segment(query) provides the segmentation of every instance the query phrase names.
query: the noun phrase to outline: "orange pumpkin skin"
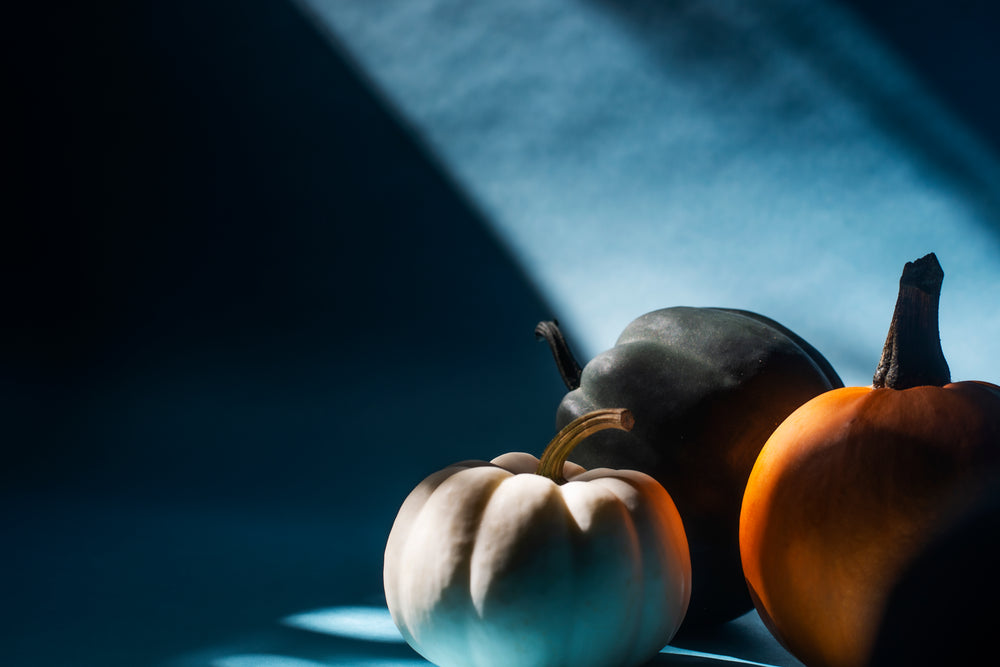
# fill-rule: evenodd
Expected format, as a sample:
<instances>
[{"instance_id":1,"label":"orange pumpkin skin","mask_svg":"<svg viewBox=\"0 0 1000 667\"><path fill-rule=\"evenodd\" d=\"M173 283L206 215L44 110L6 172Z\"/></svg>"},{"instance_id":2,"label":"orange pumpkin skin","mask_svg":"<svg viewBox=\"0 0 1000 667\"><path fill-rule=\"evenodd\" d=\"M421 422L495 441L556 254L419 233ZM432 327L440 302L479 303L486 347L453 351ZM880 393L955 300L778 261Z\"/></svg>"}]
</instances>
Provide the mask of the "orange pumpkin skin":
<instances>
[{"instance_id":1,"label":"orange pumpkin skin","mask_svg":"<svg viewBox=\"0 0 1000 667\"><path fill-rule=\"evenodd\" d=\"M919 551L962 492L970 491L982 473L1000 464L1000 386L974 381L903 389L850 387L826 392L803 405L784 421L766 442L748 480L741 511L740 542L742 564L754 604L766 625L784 646L809 667L856 667L866 663L888 594L901 571Z\"/></svg>"}]
</instances>

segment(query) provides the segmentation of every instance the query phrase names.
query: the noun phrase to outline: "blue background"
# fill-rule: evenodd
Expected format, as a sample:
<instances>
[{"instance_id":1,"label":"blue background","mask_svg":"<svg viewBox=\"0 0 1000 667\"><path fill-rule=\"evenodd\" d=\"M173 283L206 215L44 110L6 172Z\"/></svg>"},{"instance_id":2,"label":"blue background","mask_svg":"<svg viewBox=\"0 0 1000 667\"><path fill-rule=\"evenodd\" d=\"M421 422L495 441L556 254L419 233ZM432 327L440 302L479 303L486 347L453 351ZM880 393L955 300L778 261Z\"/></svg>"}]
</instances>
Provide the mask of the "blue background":
<instances>
[{"instance_id":1,"label":"blue background","mask_svg":"<svg viewBox=\"0 0 1000 667\"><path fill-rule=\"evenodd\" d=\"M998 382L996 248L1000 226L993 180L1000 135L995 12L973 3L831 2L848 43L892 58L870 61L872 71L923 95L909 105L874 84L834 86L845 99L883 111L881 123L860 125L846 140L848 148L888 146L871 165L896 164L907 176L858 198L836 189L856 181L854 157L823 193L826 219L856 215L861 204L886 212L921 184L934 195L919 229L948 246L885 251L910 221L854 218L850 229L803 224L777 238L765 210L772 190L704 189L705 209L677 196L662 200L682 227L661 227L684 244L666 275L636 272L652 258L609 241L607 215L658 209L657 183L607 157L617 135L606 136L590 178L637 185L590 220L574 218L589 202L567 196L580 186L558 140L536 157L516 145L505 153L509 115L500 114L484 134L479 115L449 134L454 108L431 106L434 80L416 57L411 71L391 58L394 35L372 27L402 24L394 3L179 2L161 4L112 2L93 8L54 5L10 17L13 72L7 158L16 174L8 186L0 391L4 427L1 663L11 665L221 665L412 664L416 655L386 633L381 594L381 552L396 508L421 477L457 459L487 458L509 450L539 451L550 436L563 385L531 329L538 320L559 316L584 359L613 343L614 333L646 309L682 303L756 308L796 330L827 354L847 379L863 383L881 344L902 262L937 249L947 274L943 304L956 303L943 341L954 369ZM619 17L585 24L620 45L622 20L634 45L656 45L649 21L698 16L697 3L607 2L580 4ZM750 617L686 648L776 664L793 664ZM427 36L425 53L435 53L441 22L412 2L412 33L396 32L400 45ZM657 83L617 128L645 114L655 128ZM509 89L488 87L482 111L513 109ZM781 131L780 113L748 149L744 166ZM728 161L726 141L691 168L706 173ZM750 225L711 227L712 215L746 210ZM693 52L715 49L710 22L692 37ZM665 653L663 664L711 664L719 659ZM624 236L662 229L654 215L640 225L622 221ZM797 258L797 272L769 272L780 254ZM748 235L727 253L711 254L725 234ZM454 82L475 75L483 54L454 71ZM797 162L760 177L778 188ZM724 68L742 48L725 30ZM592 261L562 280L581 246ZM874 247L855 234L869 226L882 230ZM797 25L787 3L771 26ZM757 271L719 269L737 255ZM326 610L309 631L295 615ZM801 294L802 286L838 285L839 292ZM541 163L528 188L512 177ZM809 212L808 201L795 200L776 212ZM560 72L566 62L542 62L538 76ZM969 261L966 278L943 250ZM775 4L761 3L758 17L774 17ZM663 177L686 173L682 162Z\"/></svg>"}]
</instances>

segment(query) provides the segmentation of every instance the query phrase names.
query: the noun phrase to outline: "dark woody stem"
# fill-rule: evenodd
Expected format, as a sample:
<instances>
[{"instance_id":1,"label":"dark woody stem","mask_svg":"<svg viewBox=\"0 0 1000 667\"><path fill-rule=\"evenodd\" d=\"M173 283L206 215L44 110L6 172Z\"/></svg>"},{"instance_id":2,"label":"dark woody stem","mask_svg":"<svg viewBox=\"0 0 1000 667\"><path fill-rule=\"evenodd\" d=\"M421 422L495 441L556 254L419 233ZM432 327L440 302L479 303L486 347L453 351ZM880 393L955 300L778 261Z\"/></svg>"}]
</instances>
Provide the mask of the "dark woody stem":
<instances>
[{"instance_id":1,"label":"dark woody stem","mask_svg":"<svg viewBox=\"0 0 1000 667\"><path fill-rule=\"evenodd\" d=\"M582 370L571 351L565 338L562 333L556 320L538 322L534 330L536 339L548 341L552 354L564 383L569 390L574 390L580 386Z\"/></svg>"},{"instance_id":2,"label":"dark woody stem","mask_svg":"<svg viewBox=\"0 0 1000 667\"><path fill-rule=\"evenodd\" d=\"M950 382L950 370L941 348L939 330L939 302L944 273L935 255L931 253L913 262L906 263L900 279L898 296L882 355L873 378L873 388L904 389L927 385L942 386Z\"/></svg>"}]
</instances>

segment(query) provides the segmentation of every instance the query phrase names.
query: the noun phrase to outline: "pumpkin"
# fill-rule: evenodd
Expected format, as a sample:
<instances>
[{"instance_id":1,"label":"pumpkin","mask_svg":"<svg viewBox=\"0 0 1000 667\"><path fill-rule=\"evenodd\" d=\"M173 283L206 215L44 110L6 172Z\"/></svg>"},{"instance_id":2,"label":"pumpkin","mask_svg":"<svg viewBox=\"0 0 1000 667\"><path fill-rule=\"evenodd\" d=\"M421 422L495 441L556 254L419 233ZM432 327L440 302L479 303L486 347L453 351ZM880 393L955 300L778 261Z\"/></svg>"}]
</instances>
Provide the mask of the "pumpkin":
<instances>
[{"instance_id":1,"label":"pumpkin","mask_svg":"<svg viewBox=\"0 0 1000 667\"><path fill-rule=\"evenodd\" d=\"M889 590L916 553L922 549L961 495L973 488L1000 462L1000 387L982 381L952 382L938 334L938 309L943 271L932 253L904 267L887 340L871 386L842 388L820 395L800 407L777 428L762 449L747 483L740 521L740 543L743 568L753 601L766 626L790 652L811 667L851 667L866 664ZM929 608L928 613L949 613Z\"/></svg>"},{"instance_id":2,"label":"pumpkin","mask_svg":"<svg viewBox=\"0 0 1000 667\"><path fill-rule=\"evenodd\" d=\"M428 476L404 501L392 527L385 550L384 585L389 612L406 641L420 654L440 667L532 665L538 667L564 665L603 667L641 665L670 641L683 619L690 597L691 567L684 529L676 507L663 487L644 473L624 470L587 470L565 460L577 442L600 430L632 428L633 418L626 409L610 409L586 414L559 432L539 459L526 453L507 453L490 461L461 462Z\"/></svg>"},{"instance_id":3,"label":"pumpkin","mask_svg":"<svg viewBox=\"0 0 1000 667\"><path fill-rule=\"evenodd\" d=\"M793 410L812 397L844 384L823 356L799 336L770 318L747 311L717 308L671 307L647 313L627 325L613 348L596 356L581 370L556 322L541 322L535 334L548 342L568 390L557 409L556 421L558 428L595 409L624 406L635 414L637 425L631 432L607 431L589 439L574 450L574 460L586 467L626 468L645 472L659 481L672 496L683 519L691 551L693 579L692 600L681 632L697 631L732 619L752 609L740 565L738 523L743 490L757 454L770 433Z\"/></svg>"}]
</instances>

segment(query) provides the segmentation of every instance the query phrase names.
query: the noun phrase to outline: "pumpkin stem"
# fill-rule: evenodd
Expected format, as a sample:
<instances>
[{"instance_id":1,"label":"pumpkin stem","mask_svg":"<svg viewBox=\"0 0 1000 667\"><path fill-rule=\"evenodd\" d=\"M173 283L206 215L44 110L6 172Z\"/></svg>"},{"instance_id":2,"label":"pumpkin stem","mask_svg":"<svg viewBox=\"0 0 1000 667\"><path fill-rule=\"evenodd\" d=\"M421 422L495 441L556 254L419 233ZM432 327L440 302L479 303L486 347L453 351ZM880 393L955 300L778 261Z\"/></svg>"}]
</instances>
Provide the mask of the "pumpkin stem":
<instances>
[{"instance_id":1,"label":"pumpkin stem","mask_svg":"<svg viewBox=\"0 0 1000 667\"><path fill-rule=\"evenodd\" d=\"M634 425L634 417L629 410L622 408L616 409L601 409L584 414L566 425L549 443L542 454L536 473L548 477L560 485L566 481L562 474L564 464L572 450L585 438L599 431L612 428L627 431L631 430Z\"/></svg>"},{"instance_id":2,"label":"pumpkin stem","mask_svg":"<svg viewBox=\"0 0 1000 667\"><path fill-rule=\"evenodd\" d=\"M875 388L905 389L925 385L942 386L950 382L950 370L941 349L939 330L939 302L944 273L933 252L913 262L906 262L900 279L898 296L882 355L874 375L873 384Z\"/></svg>"},{"instance_id":3,"label":"pumpkin stem","mask_svg":"<svg viewBox=\"0 0 1000 667\"><path fill-rule=\"evenodd\" d=\"M538 322L534 331L537 340L545 339L548 343L560 374L567 389L572 390L576 389L580 386L582 370L571 351L567 342L556 320Z\"/></svg>"}]
</instances>

